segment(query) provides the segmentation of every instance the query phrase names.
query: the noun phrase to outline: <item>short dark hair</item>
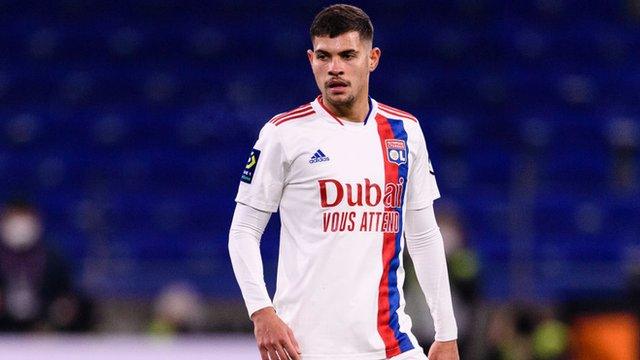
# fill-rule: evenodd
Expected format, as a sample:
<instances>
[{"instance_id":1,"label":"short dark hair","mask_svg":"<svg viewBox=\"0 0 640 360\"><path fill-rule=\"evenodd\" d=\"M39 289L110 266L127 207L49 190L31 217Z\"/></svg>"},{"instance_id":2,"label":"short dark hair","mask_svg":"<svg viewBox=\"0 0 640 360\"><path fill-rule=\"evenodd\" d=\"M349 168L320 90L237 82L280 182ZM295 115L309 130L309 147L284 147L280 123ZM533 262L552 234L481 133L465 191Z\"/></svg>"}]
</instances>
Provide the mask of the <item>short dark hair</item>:
<instances>
[{"instance_id":1,"label":"short dark hair","mask_svg":"<svg viewBox=\"0 0 640 360\"><path fill-rule=\"evenodd\" d=\"M15 197L8 200L4 205L2 209L2 215L12 212L27 213L36 215L40 213L39 212L37 206L29 201L27 198L19 197Z\"/></svg>"},{"instance_id":2,"label":"short dark hair","mask_svg":"<svg viewBox=\"0 0 640 360\"><path fill-rule=\"evenodd\" d=\"M311 41L314 37L327 36L334 38L340 35L351 31L355 31L359 33L360 39L365 40L373 40L373 25L368 15L361 9L352 5L340 4L336 4L325 8L316 15L311 25L310 29Z\"/></svg>"}]
</instances>

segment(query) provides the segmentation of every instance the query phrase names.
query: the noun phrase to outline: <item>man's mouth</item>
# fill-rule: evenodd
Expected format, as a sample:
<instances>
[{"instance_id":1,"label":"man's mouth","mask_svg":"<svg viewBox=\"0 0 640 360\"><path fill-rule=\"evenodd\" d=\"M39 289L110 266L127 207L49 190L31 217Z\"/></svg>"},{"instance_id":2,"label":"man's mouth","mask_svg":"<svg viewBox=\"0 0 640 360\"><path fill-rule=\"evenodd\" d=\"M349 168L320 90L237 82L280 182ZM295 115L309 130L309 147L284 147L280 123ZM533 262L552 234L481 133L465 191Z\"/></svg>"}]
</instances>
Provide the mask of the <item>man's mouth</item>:
<instances>
[{"instance_id":1,"label":"man's mouth","mask_svg":"<svg viewBox=\"0 0 640 360\"><path fill-rule=\"evenodd\" d=\"M330 93L335 94L341 93L345 91L349 84L348 82L343 80L333 79L334 80L329 80L326 84L326 86L329 90Z\"/></svg>"}]
</instances>

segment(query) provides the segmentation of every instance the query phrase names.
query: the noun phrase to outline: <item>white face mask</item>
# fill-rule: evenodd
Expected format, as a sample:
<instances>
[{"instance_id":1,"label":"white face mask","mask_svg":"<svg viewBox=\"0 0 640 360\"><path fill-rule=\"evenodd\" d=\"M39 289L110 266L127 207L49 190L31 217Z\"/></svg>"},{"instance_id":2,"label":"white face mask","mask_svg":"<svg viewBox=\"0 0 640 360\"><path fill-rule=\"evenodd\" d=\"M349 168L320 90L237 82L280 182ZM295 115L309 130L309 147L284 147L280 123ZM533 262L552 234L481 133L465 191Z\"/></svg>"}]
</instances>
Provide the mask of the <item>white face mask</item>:
<instances>
[{"instance_id":1,"label":"white face mask","mask_svg":"<svg viewBox=\"0 0 640 360\"><path fill-rule=\"evenodd\" d=\"M449 221L444 221L440 226L440 230L444 240L445 253L449 254L463 246L463 235L460 228L458 227L456 223Z\"/></svg>"},{"instance_id":2,"label":"white face mask","mask_svg":"<svg viewBox=\"0 0 640 360\"><path fill-rule=\"evenodd\" d=\"M38 241L42 231L40 223L34 216L28 215L10 215L1 223L0 234L3 243L8 247L16 251L24 250L30 248Z\"/></svg>"}]
</instances>

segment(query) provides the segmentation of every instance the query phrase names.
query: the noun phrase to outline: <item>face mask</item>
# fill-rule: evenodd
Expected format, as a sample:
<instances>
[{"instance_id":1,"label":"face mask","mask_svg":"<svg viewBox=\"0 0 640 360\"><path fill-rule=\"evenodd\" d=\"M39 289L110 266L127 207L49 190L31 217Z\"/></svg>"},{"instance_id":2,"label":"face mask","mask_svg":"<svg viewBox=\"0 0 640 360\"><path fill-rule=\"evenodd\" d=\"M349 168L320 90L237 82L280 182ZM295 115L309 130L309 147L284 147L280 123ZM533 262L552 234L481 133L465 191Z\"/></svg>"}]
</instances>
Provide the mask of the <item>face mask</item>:
<instances>
[{"instance_id":1,"label":"face mask","mask_svg":"<svg viewBox=\"0 0 640 360\"><path fill-rule=\"evenodd\" d=\"M41 234L41 227L38 221L33 216L19 215L13 215L5 219L2 224L0 231L0 235L4 244L11 249L18 251L27 249L33 246L39 238Z\"/></svg>"},{"instance_id":2,"label":"face mask","mask_svg":"<svg viewBox=\"0 0 640 360\"><path fill-rule=\"evenodd\" d=\"M460 228L456 225L458 224L448 221L444 221L440 226L441 233L443 237L444 241L445 253L449 254L454 251L459 249L463 244L463 235Z\"/></svg>"}]
</instances>

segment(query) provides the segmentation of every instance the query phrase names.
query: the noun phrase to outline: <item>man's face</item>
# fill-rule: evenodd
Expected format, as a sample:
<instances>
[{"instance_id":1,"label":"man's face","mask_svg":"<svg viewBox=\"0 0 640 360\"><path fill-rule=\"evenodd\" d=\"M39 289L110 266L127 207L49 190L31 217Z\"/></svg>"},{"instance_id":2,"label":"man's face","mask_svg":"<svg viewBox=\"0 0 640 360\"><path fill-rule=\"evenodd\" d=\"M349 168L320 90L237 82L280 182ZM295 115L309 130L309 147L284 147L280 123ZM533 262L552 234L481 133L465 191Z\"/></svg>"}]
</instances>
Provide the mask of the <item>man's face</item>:
<instances>
[{"instance_id":1,"label":"man's face","mask_svg":"<svg viewBox=\"0 0 640 360\"><path fill-rule=\"evenodd\" d=\"M42 226L39 217L32 211L10 209L5 212L0 220L0 241L9 248L15 251L27 250L37 243L42 233Z\"/></svg>"},{"instance_id":2,"label":"man's face","mask_svg":"<svg viewBox=\"0 0 640 360\"><path fill-rule=\"evenodd\" d=\"M372 44L370 40L361 40L358 32L353 31L345 33L333 38L326 36L312 38L314 50L308 50L307 54L318 86L325 100L336 107L349 107L359 98L367 94L369 75L377 66L381 52L378 48L372 49Z\"/></svg>"}]
</instances>

